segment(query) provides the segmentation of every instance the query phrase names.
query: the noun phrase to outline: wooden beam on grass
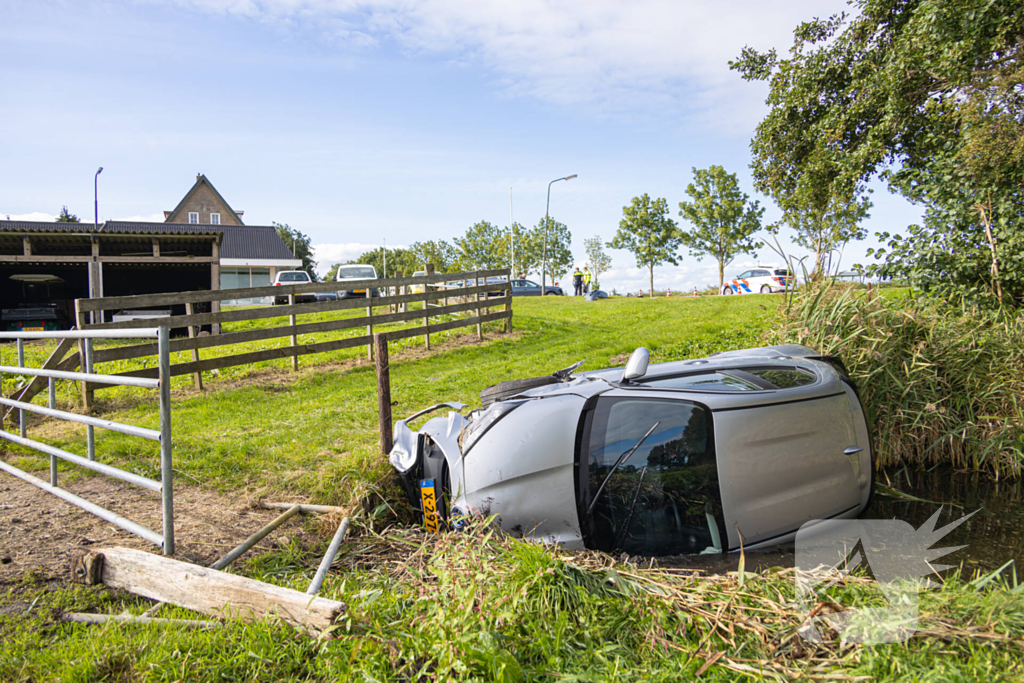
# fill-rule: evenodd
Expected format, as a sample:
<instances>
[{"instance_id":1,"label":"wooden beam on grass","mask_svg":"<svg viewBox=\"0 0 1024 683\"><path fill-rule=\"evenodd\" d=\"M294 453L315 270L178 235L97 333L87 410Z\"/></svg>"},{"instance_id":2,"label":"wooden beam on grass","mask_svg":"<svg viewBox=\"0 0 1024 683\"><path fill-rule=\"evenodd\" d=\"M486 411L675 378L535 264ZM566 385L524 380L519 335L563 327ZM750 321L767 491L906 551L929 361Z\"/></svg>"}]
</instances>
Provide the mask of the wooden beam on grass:
<instances>
[{"instance_id":1,"label":"wooden beam on grass","mask_svg":"<svg viewBox=\"0 0 1024 683\"><path fill-rule=\"evenodd\" d=\"M252 622L271 616L276 616L298 630L315 635L332 626L346 610L344 603L319 597L311 597L301 592L134 549L115 547L92 551L78 551L72 561L72 580L82 583L89 583L90 573L85 566L98 567L92 570L92 577L104 585L162 602L169 603L214 617L234 618Z\"/></svg>"}]
</instances>

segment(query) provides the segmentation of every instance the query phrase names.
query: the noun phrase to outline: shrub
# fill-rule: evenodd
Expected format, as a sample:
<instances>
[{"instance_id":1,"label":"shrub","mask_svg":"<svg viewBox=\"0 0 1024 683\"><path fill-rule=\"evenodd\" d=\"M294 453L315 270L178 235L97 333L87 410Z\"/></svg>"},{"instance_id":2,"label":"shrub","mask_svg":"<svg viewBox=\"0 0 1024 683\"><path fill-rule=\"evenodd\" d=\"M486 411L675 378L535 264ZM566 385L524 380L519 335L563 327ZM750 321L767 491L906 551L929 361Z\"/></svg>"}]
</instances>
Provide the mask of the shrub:
<instances>
[{"instance_id":1,"label":"shrub","mask_svg":"<svg viewBox=\"0 0 1024 683\"><path fill-rule=\"evenodd\" d=\"M877 465L948 463L955 467L986 470L997 475L1019 476L1024 465L1024 404L1024 314L1018 311L990 311L901 294L882 295L824 284L803 290L784 301L778 326L769 333L774 343L802 343L824 354L841 356L856 383L872 420Z\"/></svg>"}]
</instances>

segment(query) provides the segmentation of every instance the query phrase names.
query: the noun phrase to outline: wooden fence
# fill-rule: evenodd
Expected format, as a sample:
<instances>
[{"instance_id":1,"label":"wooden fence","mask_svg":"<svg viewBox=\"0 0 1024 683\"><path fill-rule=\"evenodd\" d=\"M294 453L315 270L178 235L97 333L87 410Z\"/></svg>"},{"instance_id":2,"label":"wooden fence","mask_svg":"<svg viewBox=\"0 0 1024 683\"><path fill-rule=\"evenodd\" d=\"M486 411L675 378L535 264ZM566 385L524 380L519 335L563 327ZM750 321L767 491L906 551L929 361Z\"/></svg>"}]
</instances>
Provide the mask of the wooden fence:
<instances>
[{"instance_id":1,"label":"wooden fence","mask_svg":"<svg viewBox=\"0 0 1024 683\"><path fill-rule=\"evenodd\" d=\"M512 303L508 268L451 274L434 274L429 266L427 275L343 282L345 290L381 290L381 297L353 298L295 304L296 295L339 291L339 283L331 282L75 300L78 329L128 329L161 326L188 330L188 338L171 339L170 352L191 351L191 361L171 365L171 375L192 375L196 388L202 388L201 372L276 359L291 358L293 369L298 369L298 358L304 355L364 346L373 357L373 326L413 321L422 323L418 326L387 331L388 340L422 336L429 350L431 333L476 325L479 338L483 337L482 323L505 320L505 332L511 331ZM144 343L120 347L89 350L82 346L78 353L92 372L96 364L157 355L156 344ZM88 323L92 312L180 307L185 305L185 314L154 319ZM290 336L290 346L237 353L201 360L199 350ZM218 310L221 300L288 297L288 305ZM281 317L288 315L288 325L231 332L219 332L221 324ZM311 343L300 343L299 337L304 334L346 330L365 327L367 334ZM364 308L367 315L299 324L298 316ZM157 377L156 367L115 373L122 376ZM83 385L83 399L87 407L91 406L93 391L101 385ZM195 330L208 325L217 333L203 336ZM467 313L471 315L441 322L436 318ZM209 304L210 312L195 312L196 308ZM423 309L409 309L409 303L422 303Z\"/></svg>"}]
</instances>

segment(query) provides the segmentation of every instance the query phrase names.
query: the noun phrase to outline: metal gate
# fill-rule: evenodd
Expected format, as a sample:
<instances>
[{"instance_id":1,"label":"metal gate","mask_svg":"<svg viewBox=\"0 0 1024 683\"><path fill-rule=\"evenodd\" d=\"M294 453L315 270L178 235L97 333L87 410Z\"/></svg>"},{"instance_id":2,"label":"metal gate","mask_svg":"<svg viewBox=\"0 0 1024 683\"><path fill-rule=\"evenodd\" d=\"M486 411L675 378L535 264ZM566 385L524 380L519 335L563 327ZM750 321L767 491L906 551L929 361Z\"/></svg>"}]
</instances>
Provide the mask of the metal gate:
<instances>
[{"instance_id":1,"label":"metal gate","mask_svg":"<svg viewBox=\"0 0 1024 683\"><path fill-rule=\"evenodd\" d=\"M0 340L16 340L18 367L0 365L0 378L4 373L47 378L49 391L47 407L0 396L0 405L14 408L11 414L17 414L18 434L5 430L0 409L0 438L50 456L50 479L48 483L0 459L0 469L13 475L161 547L165 556L174 554L174 538L169 344L169 327L132 330L98 330L51 332L0 332ZM110 385L131 386L159 390L160 427L158 431L56 409L55 383L58 379ZM162 535L58 487L57 480L57 458L159 493L162 499ZM133 339L138 338L157 338L159 371L157 379L94 374L92 366L92 344L94 339ZM95 427L159 442L161 457L161 480L157 481L95 461ZM27 438L25 412L87 425L87 453L85 457ZM25 367L24 341L35 339L80 339L84 373Z\"/></svg>"}]
</instances>

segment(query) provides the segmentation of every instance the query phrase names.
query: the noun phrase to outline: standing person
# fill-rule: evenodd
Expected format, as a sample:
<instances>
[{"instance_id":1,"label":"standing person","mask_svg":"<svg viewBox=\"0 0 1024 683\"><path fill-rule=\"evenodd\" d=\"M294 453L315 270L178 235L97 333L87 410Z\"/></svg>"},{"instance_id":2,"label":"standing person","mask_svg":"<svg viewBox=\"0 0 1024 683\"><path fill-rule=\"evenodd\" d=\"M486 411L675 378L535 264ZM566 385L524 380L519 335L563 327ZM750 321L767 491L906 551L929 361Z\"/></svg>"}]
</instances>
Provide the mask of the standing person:
<instances>
[{"instance_id":1,"label":"standing person","mask_svg":"<svg viewBox=\"0 0 1024 683\"><path fill-rule=\"evenodd\" d=\"M572 278L574 289L574 296L581 296L582 294L583 275L578 266L576 266L572 276Z\"/></svg>"},{"instance_id":2,"label":"standing person","mask_svg":"<svg viewBox=\"0 0 1024 683\"><path fill-rule=\"evenodd\" d=\"M588 267L584 267L583 280L583 293L588 294L590 290L590 287L592 279L592 275L590 272Z\"/></svg>"}]
</instances>

